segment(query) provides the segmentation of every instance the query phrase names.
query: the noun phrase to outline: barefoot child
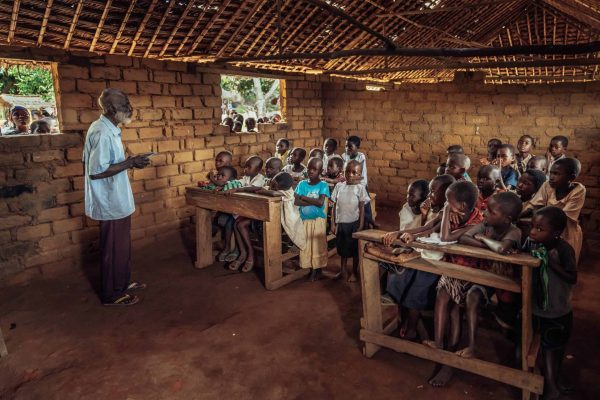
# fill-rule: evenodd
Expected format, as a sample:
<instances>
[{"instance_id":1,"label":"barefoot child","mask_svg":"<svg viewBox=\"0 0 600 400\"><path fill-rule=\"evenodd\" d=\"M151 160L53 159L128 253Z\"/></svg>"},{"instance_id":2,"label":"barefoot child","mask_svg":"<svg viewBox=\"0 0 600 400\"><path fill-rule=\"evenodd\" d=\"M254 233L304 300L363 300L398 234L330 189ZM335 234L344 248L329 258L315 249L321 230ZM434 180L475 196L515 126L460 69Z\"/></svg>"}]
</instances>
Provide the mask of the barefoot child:
<instances>
[{"instance_id":1,"label":"barefoot child","mask_svg":"<svg viewBox=\"0 0 600 400\"><path fill-rule=\"evenodd\" d=\"M334 156L338 156L334 153L337 151L338 143L335 139L331 138L327 138L329 139L326 139L323 145L323 149L324 153L323 158L323 164L325 168L328 166L329 159Z\"/></svg>"},{"instance_id":2,"label":"barefoot child","mask_svg":"<svg viewBox=\"0 0 600 400\"><path fill-rule=\"evenodd\" d=\"M541 264L539 268L535 268L533 274L533 300L532 309L534 328L540 333L544 376L544 398L549 399L561 398L561 394L568 394L569 389L560 384L562 364L567 344L571 335L573 320L573 314L571 302L573 285L577 282L577 275L575 253L569 243L562 239L563 231L567 225L568 217L560 208L551 206L542 208L536 211L532 219L532 226L529 236L524 246L524 250L530 251L533 256L541 259Z\"/></svg>"},{"instance_id":3,"label":"barefoot child","mask_svg":"<svg viewBox=\"0 0 600 400\"><path fill-rule=\"evenodd\" d=\"M459 153L450 153L447 158L446 165L445 173L453 176L456 181L465 181L465 177L466 172L470 167L470 161L469 157L463 154Z\"/></svg>"},{"instance_id":4,"label":"barefoot child","mask_svg":"<svg viewBox=\"0 0 600 400\"><path fill-rule=\"evenodd\" d=\"M479 195L477 203L477 207L482 211L486 211L488 201L491 196L499 190L498 183L501 179L500 169L493 165L487 165L481 167L478 172L477 179L477 187L479 191Z\"/></svg>"},{"instance_id":5,"label":"barefoot child","mask_svg":"<svg viewBox=\"0 0 600 400\"><path fill-rule=\"evenodd\" d=\"M332 218L333 222L331 226L332 233L336 235L336 242L337 252L341 259L341 270L346 276L348 282L355 282L358 269L358 241L352 237L352 233L362 230L364 225L364 208L368 195L364 186L360 184L361 172L361 164L355 160L351 160L346 164L345 173L345 182L341 182L336 185L331 196L331 200L334 204ZM347 266L348 258L352 258L352 269L348 271Z\"/></svg>"},{"instance_id":6,"label":"barefoot child","mask_svg":"<svg viewBox=\"0 0 600 400\"><path fill-rule=\"evenodd\" d=\"M326 215L324 209L326 200L330 194L328 184L320 179L321 172L323 167L322 160L315 158L311 158L308 164L308 179L301 181L295 189L295 205L300 206L300 216L303 222L306 239L306 247L300 253L300 266L303 268L311 268L311 273L309 279L314 282L319 279L321 275L321 268L327 267L328 257L326 231Z\"/></svg>"},{"instance_id":7,"label":"barefoot child","mask_svg":"<svg viewBox=\"0 0 600 400\"><path fill-rule=\"evenodd\" d=\"M484 214L484 221L472 227L459 238L459 243L475 247L486 248L501 254L510 254L519 250L521 246L521 231L513 224L517 221L522 209L522 203L518 196L511 192L496 193L489 199L488 206ZM466 301L467 315L466 315L469 345L456 353L461 356L467 358L475 357L476 348L476 334L478 325L479 309L482 304L489 305L491 296L495 292L498 298L500 309L507 310L509 306L504 306L500 304L514 304L513 298L508 292L478 284L473 284L468 291ZM500 262L490 262L486 262L482 269L501 275L513 278L514 273L512 265ZM516 317L516 312L512 318L505 322L512 325Z\"/></svg>"},{"instance_id":8,"label":"barefoot child","mask_svg":"<svg viewBox=\"0 0 600 400\"><path fill-rule=\"evenodd\" d=\"M296 182L303 180L307 177L307 167L302 163L306 156L306 150L301 148L294 148L290 154L291 164L286 164L281 171L289 173L293 177Z\"/></svg>"},{"instance_id":9,"label":"barefoot child","mask_svg":"<svg viewBox=\"0 0 600 400\"><path fill-rule=\"evenodd\" d=\"M533 156L531 152L535 146L535 142L532 136L526 134L520 137L517 144L518 153L516 155L516 162L518 173L522 174L526 171L528 163Z\"/></svg>"},{"instance_id":10,"label":"barefoot child","mask_svg":"<svg viewBox=\"0 0 600 400\"><path fill-rule=\"evenodd\" d=\"M481 166L482 165L488 165L494 161L497 157L497 149L502 143L499 139L495 138L493 138L488 141L487 146L487 154L486 158L480 159Z\"/></svg>"},{"instance_id":11,"label":"barefoot child","mask_svg":"<svg viewBox=\"0 0 600 400\"><path fill-rule=\"evenodd\" d=\"M274 155L274 156L278 158L282 161L283 165L287 165L287 160L290 154L290 149L289 151L290 144L288 140L284 138L282 138L277 141L276 146L276 151Z\"/></svg>"},{"instance_id":12,"label":"barefoot child","mask_svg":"<svg viewBox=\"0 0 600 400\"><path fill-rule=\"evenodd\" d=\"M519 174L517 170L513 167L515 160L515 151L514 147L510 144L501 144L497 149L497 157L493 164L500 167L501 171L501 175L503 183L508 190L514 190L518 183Z\"/></svg>"},{"instance_id":13,"label":"barefoot child","mask_svg":"<svg viewBox=\"0 0 600 400\"><path fill-rule=\"evenodd\" d=\"M359 151L361 140L358 136L349 136L346 140L345 149L347 150L341 155L346 165L351 159L361 163L362 171L360 184L364 185L369 194L368 185L368 179L367 172L366 157L363 153ZM377 227L372 215L371 202L370 204L370 197L369 200L365 206L365 227Z\"/></svg>"},{"instance_id":14,"label":"barefoot child","mask_svg":"<svg viewBox=\"0 0 600 400\"><path fill-rule=\"evenodd\" d=\"M551 140L548 150L546 154L547 164L547 171L549 175L553 163L560 159L565 158L569 142L567 136L558 135L560 136L554 136Z\"/></svg>"}]
</instances>

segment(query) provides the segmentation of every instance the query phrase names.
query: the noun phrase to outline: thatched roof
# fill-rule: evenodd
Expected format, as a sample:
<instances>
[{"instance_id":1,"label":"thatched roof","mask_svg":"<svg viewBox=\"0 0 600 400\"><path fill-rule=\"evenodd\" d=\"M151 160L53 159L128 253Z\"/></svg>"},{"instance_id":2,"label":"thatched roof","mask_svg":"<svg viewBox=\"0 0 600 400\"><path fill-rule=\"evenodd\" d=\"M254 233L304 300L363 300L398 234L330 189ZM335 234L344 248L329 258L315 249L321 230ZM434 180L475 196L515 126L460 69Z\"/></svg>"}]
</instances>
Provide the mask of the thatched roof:
<instances>
[{"instance_id":1,"label":"thatched roof","mask_svg":"<svg viewBox=\"0 0 600 400\"><path fill-rule=\"evenodd\" d=\"M0 3L0 26L7 35L0 38L0 42L13 45L41 46L152 58L175 59L194 62L214 62L287 71L351 75L396 82L438 81L451 79L456 69L483 69L489 82L549 82L598 80L600 20L600 2L596 0L127 0L14 0Z\"/></svg>"}]
</instances>

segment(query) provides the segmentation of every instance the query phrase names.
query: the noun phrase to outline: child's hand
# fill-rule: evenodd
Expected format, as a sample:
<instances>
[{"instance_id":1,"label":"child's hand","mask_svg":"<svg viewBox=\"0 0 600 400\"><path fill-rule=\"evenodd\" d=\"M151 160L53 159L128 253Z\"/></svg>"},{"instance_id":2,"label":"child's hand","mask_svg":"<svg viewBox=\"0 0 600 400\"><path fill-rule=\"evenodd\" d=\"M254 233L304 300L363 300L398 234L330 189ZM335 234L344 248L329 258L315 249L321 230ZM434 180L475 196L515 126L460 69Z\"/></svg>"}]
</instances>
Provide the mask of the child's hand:
<instances>
[{"instance_id":1,"label":"child's hand","mask_svg":"<svg viewBox=\"0 0 600 400\"><path fill-rule=\"evenodd\" d=\"M400 240L407 244L408 244L412 243L415 239L414 235L410 233L406 233L406 232L400 236Z\"/></svg>"},{"instance_id":2,"label":"child's hand","mask_svg":"<svg viewBox=\"0 0 600 400\"><path fill-rule=\"evenodd\" d=\"M431 200L429 197L422 202L420 207L420 211L423 216L426 216L431 208Z\"/></svg>"},{"instance_id":3,"label":"child's hand","mask_svg":"<svg viewBox=\"0 0 600 400\"><path fill-rule=\"evenodd\" d=\"M399 232L389 232L385 234L382 240L383 240L383 244L386 246L391 246L394 240L396 240L398 237Z\"/></svg>"},{"instance_id":4,"label":"child's hand","mask_svg":"<svg viewBox=\"0 0 600 400\"><path fill-rule=\"evenodd\" d=\"M228 196L233 194L236 193L237 189L233 188L234 189L230 189L222 192L224 193L222 194L228 195Z\"/></svg>"},{"instance_id":5,"label":"child's hand","mask_svg":"<svg viewBox=\"0 0 600 400\"><path fill-rule=\"evenodd\" d=\"M450 223L453 225L460 225L460 223L461 215L457 213L453 212L450 212Z\"/></svg>"},{"instance_id":6,"label":"child's hand","mask_svg":"<svg viewBox=\"0 0 600 400\"><path fill-rule=\"evenodd\" d=\"M475 240L483 241L483 238L486 236L481 233L478 233L473 236Z\"/></svg>"}]
</instances>

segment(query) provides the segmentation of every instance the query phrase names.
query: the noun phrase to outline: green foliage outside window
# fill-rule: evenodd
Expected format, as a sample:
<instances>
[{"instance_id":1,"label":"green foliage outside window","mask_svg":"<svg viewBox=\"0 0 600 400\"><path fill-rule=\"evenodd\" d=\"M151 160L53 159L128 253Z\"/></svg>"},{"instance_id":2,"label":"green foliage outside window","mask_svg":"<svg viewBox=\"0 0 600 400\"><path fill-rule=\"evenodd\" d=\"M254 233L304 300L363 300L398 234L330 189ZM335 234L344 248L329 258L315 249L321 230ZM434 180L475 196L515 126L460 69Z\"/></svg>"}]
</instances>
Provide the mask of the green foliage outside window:
<instances>
[{"instance_id":1,"label":"green foliage outside window","mask_svg":"<svg viewBox=\"0 0 600 400\"><path fill-rule=\"evenodd\" d=\"M37 95L41 96L44 101L54 101L55 97L52 74L48 69L42 68L35 68L18 65L9 67L0 67L0 92L4 94L29 95L33 96Z\"/></svg>"}]
</instances>

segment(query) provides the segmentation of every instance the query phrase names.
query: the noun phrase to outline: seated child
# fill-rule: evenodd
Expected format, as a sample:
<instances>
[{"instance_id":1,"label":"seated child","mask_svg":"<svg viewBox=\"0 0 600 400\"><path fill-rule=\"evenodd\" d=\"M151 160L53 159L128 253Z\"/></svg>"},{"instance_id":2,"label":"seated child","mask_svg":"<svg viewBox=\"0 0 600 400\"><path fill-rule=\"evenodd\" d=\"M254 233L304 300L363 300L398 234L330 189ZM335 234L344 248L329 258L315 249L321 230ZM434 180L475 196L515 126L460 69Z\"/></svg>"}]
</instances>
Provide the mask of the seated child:
<instances>
[{"instance_id":1,"label":"seated child","mask_svg":"<svg viewBox=\"0 0 600 400\"><path fill-rule=\"evenodd\" d=\"M445 348L449 351L455 351L460 338L460 322L459 305L464 303L472 283L443 275L439 279L437 286L437 294L434 312L434 326L435 342L427 341L424 343L440 350ZM452 184L446 192L447 202L442 211L442 219L440 229L440 239L445 242L456 241L469 229L483 220L482 212L476 206L478 195L477 187L470 182L463 181ZM443 365L429 382L434 387L444 386L452 376L452 368ZM448 254L443 258L449 262L467 267L475 268L479 267L479 260L475 258ZM447 329L448 317L450 317L449 336L446 346L445 334Z\"/></svg>"},{"instance_id":2,"label":"seated child","mask_svg":"<svg viewBox=\"0 0 600 400\"><path fill-rule=\"evenodd\" d=\"M526 169L532 169L541 171L545 174L547 174L548 170L547 165L548 167L548 162L546 158L541 156L534 156L528 161Z\"/></svg>"},{"instance_id":3,"label":"seated child","mask_svg":"<svg viewBox=\"0 0 600 400\"><path fill-rule=\"evenodd\" d=\"M535 142L532 136L526 134L520 137L517 144L518 153L516 155L516 164L518 172L522 174L526 171L528 162L535 156L530 153L535 146Z\"/></svg>"},{"instance_id":4,"label":"seated child","mask_svg":"<svg viewBox=\"0 0 600 400\"><path fill-rule=\"evenodd\" d=\"M338 156L334 153L337 151L338 144L337 140L336 140L332 138L329 138L324 141L323 148L324 153L323 156L323 161L324 167L328 166L329 159L334 156Z\"/></svg>"},{"instance_id":5,"label":"seated child","mask_svg":"<svg viewBox=\"0 0 600 400\"><path fill-rule=\"evenodd\" d=\"M498 183L501 179L500 169L493 165L487 165L481 167L478 172L477 179L477 187L479 190L479 194L477 206L481 211L485 211L487 208L487 203L491 196L499 190Z\"/></svg>"},{"instance_id":6,"label":"seated child","mask_svg":"<svg viewBox=\"0 0 600 400\"><path fill-rule=\"evenodd\" d=\"M345 178L344 177L344 163L343 159L339 156L330 157L327 165L326 172L323 178L324 181L331 185L335 185L339 182L343 182Z\"/></svg>"},{"instance_id":7,"label":"seated child","mask_svg":"<svg viewBox=\"0 0 600 400\"><path fill-rule=\"evenodd\" d=\"M447 165L446 163L441 163L436 170L436 176L446 175L446 171L445 173Z\"/></svg>"},{"instance_id":8,"label":"seated child","mask_svg":"<svg viewBox=\"0 0 600 400\"><path fill-rule=\"evenodd\" d=\"M314 148L310 151L309 155L309 159L315 157L320 159L323 160L324 154L323 150L322 150L318 148Z\"/></svg>"},{"instance_id":9,"label":"seated child","mask_svg":"<svg viewBox=\"0 0 600 400\"><path fill-rule=\"evenodd\" d=\"M497 149L502 143L499 139L495 138L493 138L488 141L487 146L487 157L480 160L481 165L487 165L493 162L497 157Z\"/></svg>"},{"instance_id":10,"label":"seated child","mask_svg":"<svg viewBox=\"0 0 600 400\"><path fill-rule=\"evenodd\" d=\"M510 254L519 250L521 246L521 231L513 224L517 221L522 209L522 203L518 196L511 192L502 192L493 195L489 200L487 209L484 214L484 221L472 227L459 238L459 243L471 246L489 249L500 254ZM456 351L458 355L467 358L475 357L476 348L475 344L479 313L479 308L482 303L489 304L491 295L496 292L499 302L514 303L511 293L478 284L473 284L468 291L466 302L467 312L466 316L468 329L468 346L462 350ZM514 272L511 264L500 262L490 262L486 260L483 269L501 275L513 278ZM516 311L513 317L507 323L513 323L516 319Z\"/></svg>"},{"instance_id":11,"label":"seated child","mask_svg":"<svg viewBox=\"0 0 600 400\"><path fill-rule=\"evenodd\" d=\"M534 329L540 334L544 377L544 398L552 399L561 398L561 394L566 394L570 390L560 383L562 363L567 345L571 335L573 319L573 314L571 301L573 285L577 283L577 275L575 253L569 243L560 238L567 224L568 217L561 208L549 206L537 210L532 219L532 227L523 249L530 252L533 256L541 259L540 268L533 268L533 294L532 309Z\"/></svg>"},{"instance_id":12,"label":"seated child","mask_svg":"<svg viewBox=\"0 0 600 400\"><path fill-rule=\"evenodd\" d=\"M532 197L537 193L540 188L546 181L546 176L544 172L537 170L533 169L529 169L524 171L519 180L516 190L517 196L518 194L523 204L523 209L527 208Z\"/></svg>"},{"instance_id":13,"label":"seated child","mask_svg":"<svg viewBox=\"0 0 600 400\"><path fill-rule=\"evenodd\" d=\"M555 206L561 208L566 214L568 218L562 237L574 249L577 262L581 251L583 237L581 228L578 221L581 210L585 200L586 190L585 186L580 183L573 181L578 177L581 167L580 163L577 159L571 158L562 158L554 162L550 171L549 180L543 184L539 190L530 201L520 217L526 217L531 216L534 209L546 206Z\"/></svg>"},{"instance_id":14,"label":"seated child","mask_svg":"<svg viewBox=\"0 0 600 400\"><path fill-rule=\"evenodd\" d=\"M462 181L466 180L464 177L466 172L470 167L470 161L469 157L463 154L459 153L450 153L447 158L446 165L445 173L451 175L458 181Z\"/></svg>"},{"instance_id":15,"label":"seated child","mask_svg":"<svg viewBox=\"0 0 600 400\"><path fill-rule=\"evenodd\" d=\"M232 162L232 153L228 151L220 151L215 158L215 167L217 170L222 167L225 166L231 166ZM214 171L210 171L207 177L211 183L216 183L213 181ZM237 177L237 172L236 175Z\"/></svg>"},{"instance_id":16,"label":"seated child","mask_svg":"<svg viewBox=\"0 0 600 400\"><path fill-rule=\"evenodd\" d=\"M359 183L361 178L361 164L355 160L351 160L346 164L345 173L345 182L341 182L336 185L331 196L331 201L334 203L332 217L333 222L331 226L332 233L336 235L336 242L337 252L341 259L341 272L346 274L348 282L355 282L358 271L358 241L352 237L352 233L362 230L364 226L364 207L368 197L365 187ZM347 265L348 258L353 258L352 270L348 272Z\"/></svg>"},{"instance_id":17,"label":"seated child","mask_svg":"<svg viewBox=\"0 0 600 400\"><path fill-rule=\"evenodd\" d=\"M426 200L429 195L429 182L421 179L413 182L409 185L407 193L406 202L399 213L399 219L400 231L416 228L423 226L427 217L427 210L423 213L421 207L422 203Z\"/></svg>"},{"instance_id":18,"label":"seated child","mask_svg":"<svg viewBox=\"0 0 600 400\"><path fill-rule=\"evenodd\" d=\"M565 158L568 146L568 137L560 135L552 137L547 153L546 151L547 167L547 174L549 174L553 163L560 159Z\"/></svg>"},{"instance_id":19,"label":"seated child","mask_svg":"<svg viewBox=\"0 0 600 400\"><path fill-rule=\"evenodd\" d=\"M218 169L216 174L212 178L210 182L199 182L198 186L202 189L216 192L229 190L234 188L241 187L241 185L237 179L237 173L236 169L230 166L223 166Z\"/></svg>"},{"instance_id":20,"label":"seated child","mask_svg":"<svg viewBox=\"0 0 600 400\"><path fill-rule=\"evenodd\" d=\"M290 154L291 164L288 164L283 167L282 171L290 174L294 179L297 182L306 178L307 176L307 167L302 164L306 156L306 150L302 148L294 148Z\"/></svg>"},{"instance_id":21,"label":"seated child","mask_svg":"<svg viewBox=\"0 0 600 400\"><path fill-rule=\"evenodd\" d=\"M321 275L321 268L327 267L328 257L326 231L326 215L324 210L326 200L330 194L328 184L320 179L323 166L322 160L315 158L311 158L308 164L308 179L301 181L295 189L295 205L300 206L300 216L303 222L306 239L306 247L300 253L300 264L301 268L310 268L311 272L309 278L312 282L319 279Z\"/></svg>"},{"instance_id":22,"label":"seated child","mask_svg":"<svg viewBox=\"0 0 600 400\"><path fill-rule=\"evenodd\" d=\"M507 190L514 190L518 183L519 173L513 166L515 159L515 151L514 147L510 144L501 144L497 149L497 159L493 163L501 168L501 173L502 181L505 186Z\"/></svg>"},{"instance_id":23,"label":"seated child","mask_svg":"<svg viewBox=\"0 0 600 400\"><path fill-rule=\"evenodd\" d=\"M464 154L464 150L462 146L460 145L452 145L447 148L447 156L454 153L460 154ZM465 180L470 181L472 181L471 180L468 174L468 167L466 172L465 170L464 176L463 176Z\"/></svg>"},{"instance_id":24,"label":"seated child","mask_svg":"<svg viewBox=\"0 0 600 400\"><path fill-rule=\"evenodd\" d=\"M276 151L274 155L274 156L278 158L282 161L283 165L287 165L287 160L290 155L290 149L289 151L290 144L288 140L284 138L282 138L277 141L276 146Z\"/></svg>"}]
</instances>

